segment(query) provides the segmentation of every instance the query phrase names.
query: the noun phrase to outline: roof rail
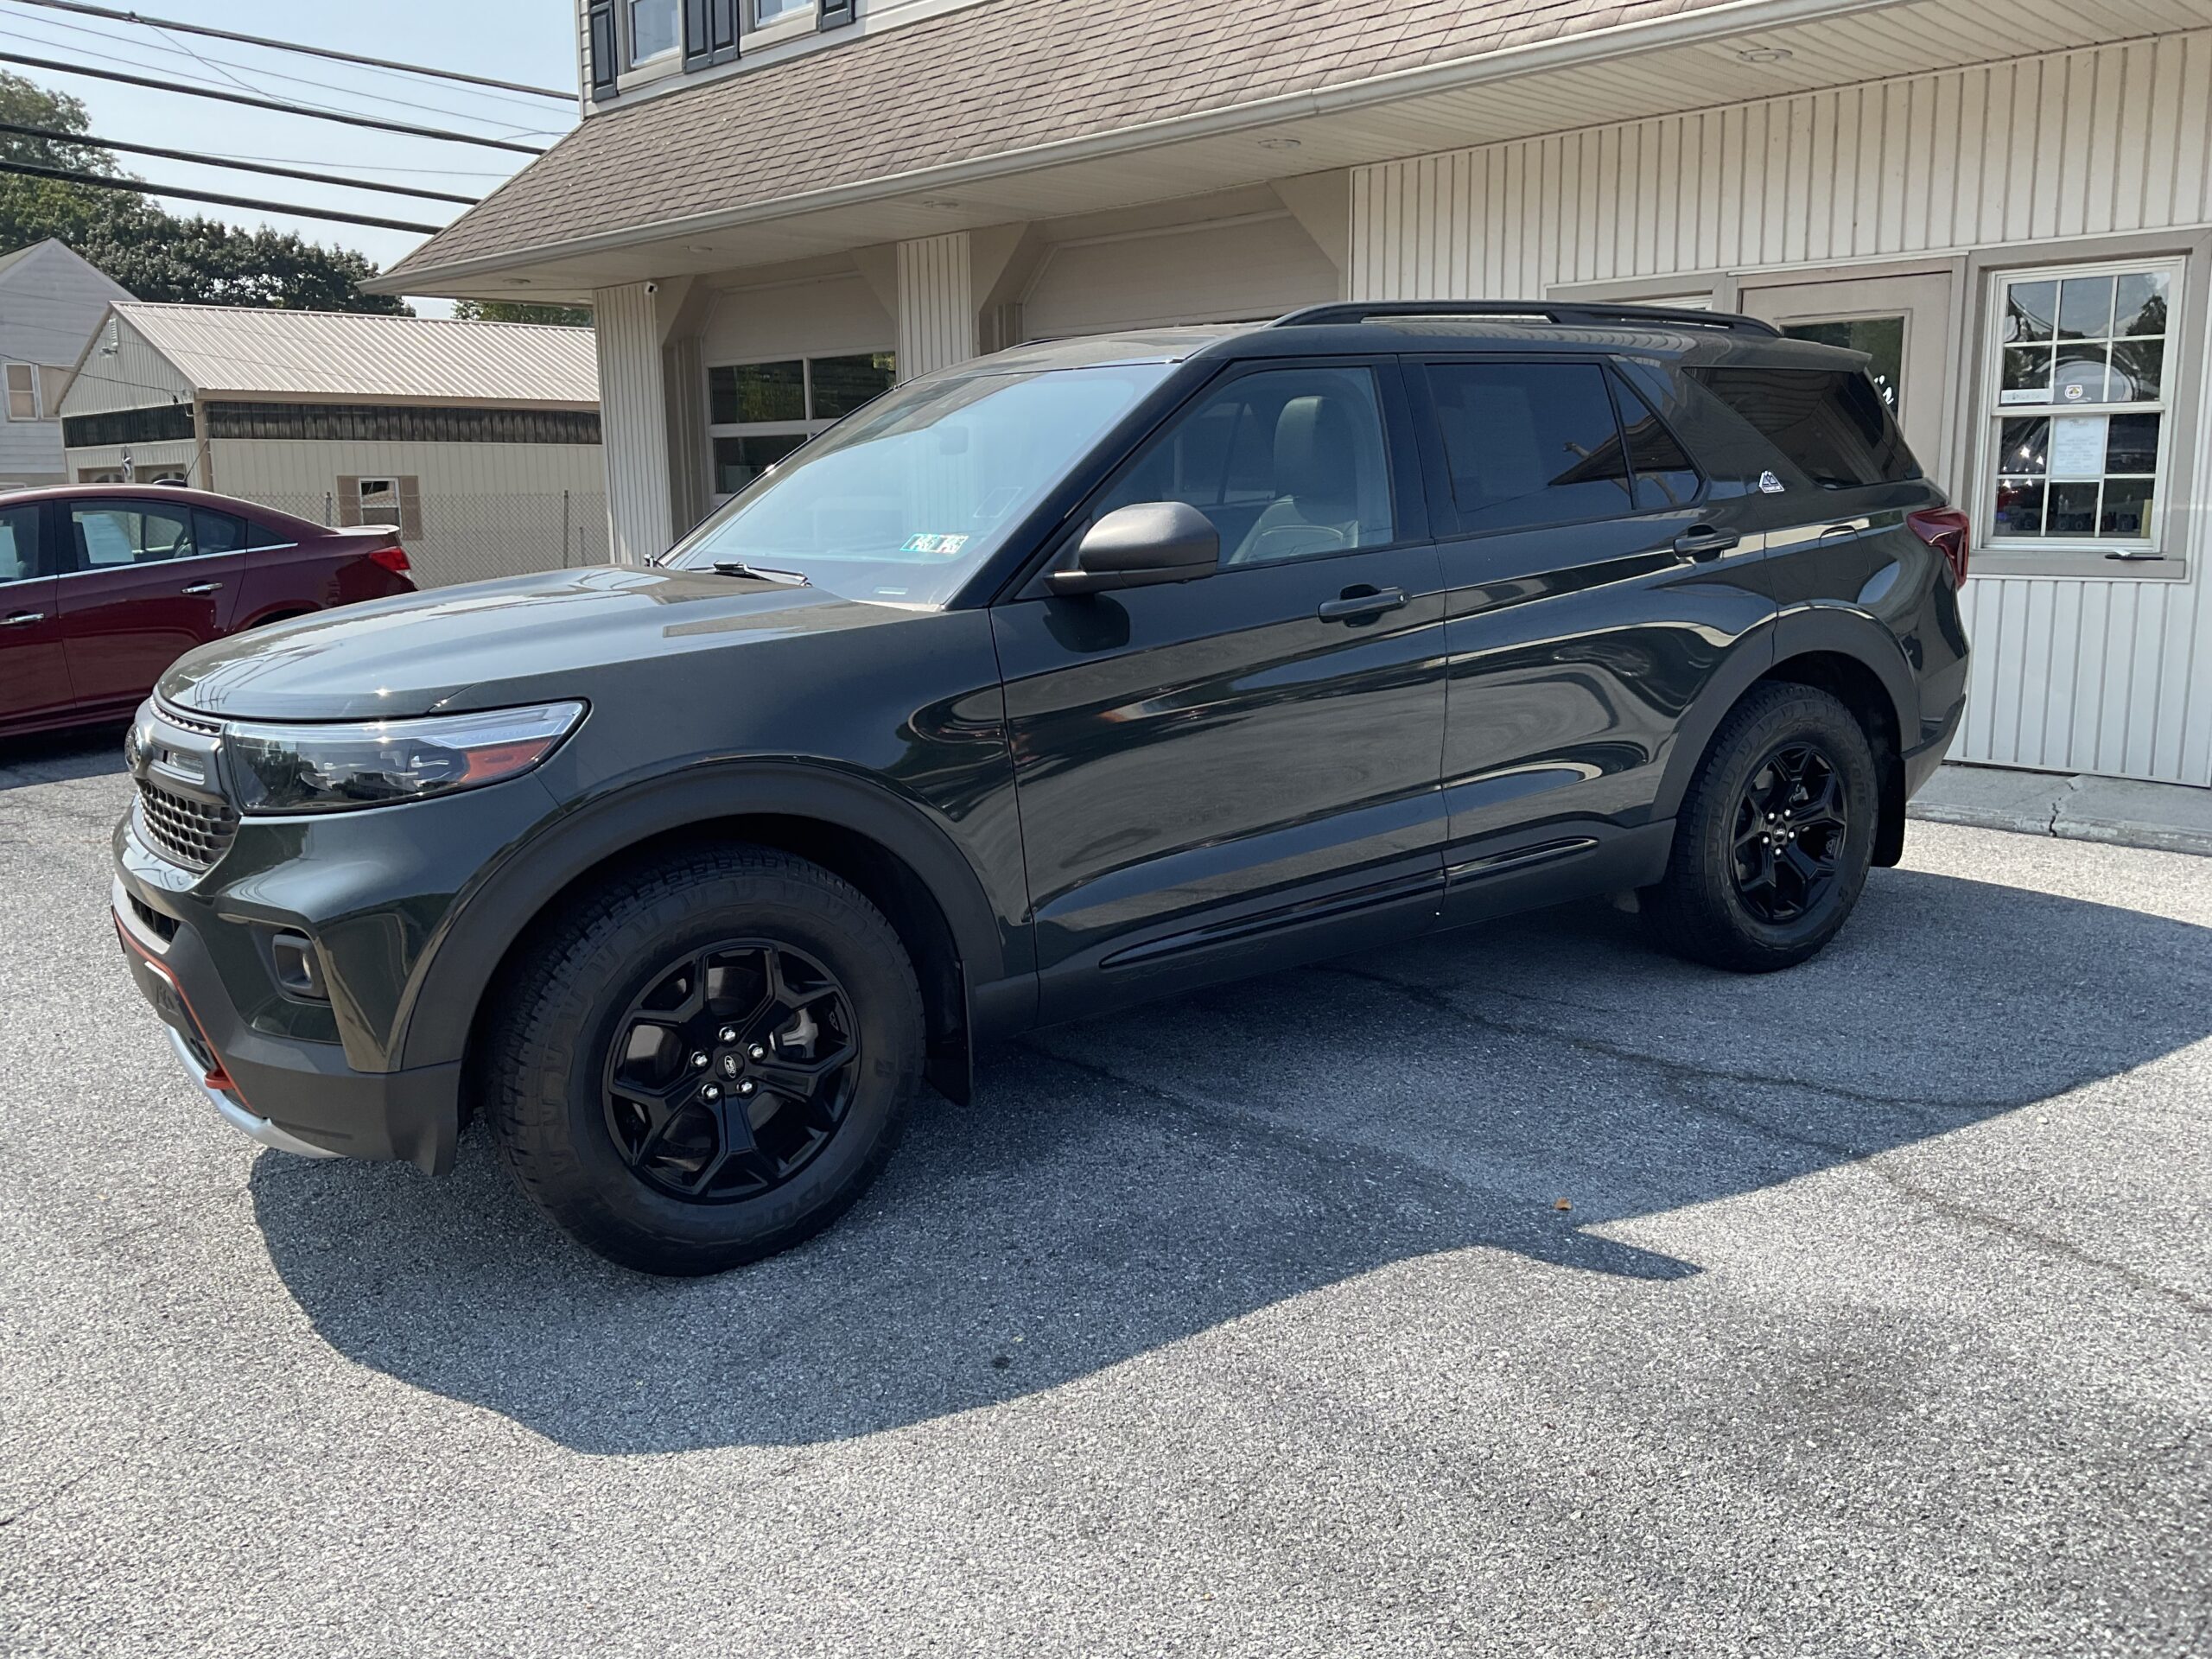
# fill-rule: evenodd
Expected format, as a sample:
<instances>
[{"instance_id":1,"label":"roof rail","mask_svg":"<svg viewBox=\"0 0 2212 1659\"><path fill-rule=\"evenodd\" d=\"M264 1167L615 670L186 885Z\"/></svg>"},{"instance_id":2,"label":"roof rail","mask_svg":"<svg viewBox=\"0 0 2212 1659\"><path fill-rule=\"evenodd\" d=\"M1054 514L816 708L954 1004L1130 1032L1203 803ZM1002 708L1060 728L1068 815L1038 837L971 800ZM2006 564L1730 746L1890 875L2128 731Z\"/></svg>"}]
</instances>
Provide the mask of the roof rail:
<instances>
[{"instance_id":1,"label":"roof rail","mask_svg":"<svg viewBox=\"0 0 2212 1659\"><path fill-rule=\"evenodd\" d=\"M1778 338L1782 331L1766 321L1738 314L1597 302L1509 301L1394 301L1338 302L1306 307L1277 318L1269 327L1352 324L1379 318L1479 318L1540 320L1566 326L1647 325L1704 327Z\"/></svg>"}]
</instances>

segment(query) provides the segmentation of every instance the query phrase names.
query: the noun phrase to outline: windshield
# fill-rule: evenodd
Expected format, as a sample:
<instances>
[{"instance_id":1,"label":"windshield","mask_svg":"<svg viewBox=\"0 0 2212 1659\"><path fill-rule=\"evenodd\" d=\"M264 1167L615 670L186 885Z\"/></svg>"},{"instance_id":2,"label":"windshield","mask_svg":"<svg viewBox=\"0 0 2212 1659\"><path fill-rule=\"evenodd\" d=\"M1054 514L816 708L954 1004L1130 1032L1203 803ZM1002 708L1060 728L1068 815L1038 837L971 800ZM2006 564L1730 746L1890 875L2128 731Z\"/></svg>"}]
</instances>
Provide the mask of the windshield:
<instances>
[{"instance_id":1,"label":"windshield","mask_svg":"<svg viewBox=\"0 0 2212 1659\"><path fill-rule=\"evenodd\" d=\"M729 562L803 575L815 585L848 598L921 607L944 604L1103 432L1172 371L1170 363L1146 363L1027 372L933 377L891 391L805 446L753 483L671 553L666 563L691 569Z\"/></svg>"}]
</instances>

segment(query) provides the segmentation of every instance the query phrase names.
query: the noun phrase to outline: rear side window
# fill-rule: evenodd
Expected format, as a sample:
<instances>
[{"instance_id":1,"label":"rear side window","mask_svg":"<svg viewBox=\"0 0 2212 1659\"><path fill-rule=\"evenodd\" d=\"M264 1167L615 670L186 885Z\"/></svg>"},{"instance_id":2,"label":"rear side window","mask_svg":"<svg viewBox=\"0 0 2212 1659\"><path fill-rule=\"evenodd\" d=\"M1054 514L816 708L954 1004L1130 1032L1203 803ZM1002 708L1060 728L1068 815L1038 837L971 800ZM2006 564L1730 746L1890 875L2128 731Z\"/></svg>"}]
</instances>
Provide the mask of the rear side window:
<instances>
[{"instance_id":1,"label":"rear side window","mask_svg":"<svg viewBox=\"0 0 2212 1659\"><path fill-rule=\"evenodd\" d=\"M1647 403L1626 383L1616 378L1614 385L1624 427L1628 455L1635 478L1635 501L1639 511L1654 512L1689 505L1697 497L1703 481L1678 441Z\"/></svg>"},{"instance_id":2,"label":"rear side window","mask_svg":"<svg viewBox=\"0 0 2212 1659\"><path fill-rule=\"evenodd\" d=\"M1461 528L1471 531L1491 531L1593 519L1630 511L1632 489L1626 452L1603 369L1594 364L1500 362L1431 364L1428 372Z\"/></svg>"},{"instance_id":3,"label":"rear side window","mask_svg":"<svg viewBox=\"0 0 2212 1659\"><path fill-rule=\"evenodd\" d=\"M1765 438L1799 471L1822 488L1842 489L1918 479L1923 475L1878 389L1863 372L1796 369L1757 365L1718 365L1691 369L1689 375Z\"/></svg>"},{"instance_id":4,"label":"rear side window","mask_svg":"<svg viewBox=\"0 0 2212 1659\"><path fill-rule=\"evenodd\" d=\"M245 521L233 515L202 508L194 508L194 531L198 552L206 555L240 551L246 546L247 525Z\"/></svg>"},{"instance_id":5,"label":"rear side window","mask_svg":"<svg viewBox=\"0 0 2212 1659\"><path fill-rule=\"evenodd\" d=\"M1428 374L1461 528L1484 531L1579 522L1687 505L1697 497L1703 481L1680 444L1651 407L1627 385L1596 363L1461 362L1430 364Z\"/></svg>"}]
</instances>

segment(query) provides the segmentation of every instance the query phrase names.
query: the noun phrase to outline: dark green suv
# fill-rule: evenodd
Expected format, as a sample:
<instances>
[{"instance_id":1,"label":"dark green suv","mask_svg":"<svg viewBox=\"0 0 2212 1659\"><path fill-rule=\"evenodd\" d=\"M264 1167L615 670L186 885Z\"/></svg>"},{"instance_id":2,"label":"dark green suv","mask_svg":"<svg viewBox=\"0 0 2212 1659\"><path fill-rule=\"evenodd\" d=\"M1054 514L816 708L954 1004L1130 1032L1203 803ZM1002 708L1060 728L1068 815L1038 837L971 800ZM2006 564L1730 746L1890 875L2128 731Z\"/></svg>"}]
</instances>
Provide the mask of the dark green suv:
<instances>
[{"instance_id":1,"label":"dark green suv","mask_svg":"<svg viewBox=\"0 0 2212 1659\"><path fill-rule=\"evenodd\" d=\"M217 1110L288 1151L450 1165L464 1117L483 1113L524 1189L594 1249L653 1272L710 1272L789 1245L835 1218L884 1163L923 1082L963 1098L978 1042L1168 992L1589 894L1632 895L1674 949L1753 972L1802 962L1845 924L1871 866L1900 857L1907 796L1935 767L1961 716L1967 661L1957 604L1968 530L1916 466L1861 359L1737 317L1627 308L1442 304L1321 307L1264 327L1166 332L1027 346L916 379L879 398L753 483L653 566L562 570L366 604L197 650L168 672L129 740L138 798L115 835L117 923L133 969Z\"/></svg>"}]
</instances>

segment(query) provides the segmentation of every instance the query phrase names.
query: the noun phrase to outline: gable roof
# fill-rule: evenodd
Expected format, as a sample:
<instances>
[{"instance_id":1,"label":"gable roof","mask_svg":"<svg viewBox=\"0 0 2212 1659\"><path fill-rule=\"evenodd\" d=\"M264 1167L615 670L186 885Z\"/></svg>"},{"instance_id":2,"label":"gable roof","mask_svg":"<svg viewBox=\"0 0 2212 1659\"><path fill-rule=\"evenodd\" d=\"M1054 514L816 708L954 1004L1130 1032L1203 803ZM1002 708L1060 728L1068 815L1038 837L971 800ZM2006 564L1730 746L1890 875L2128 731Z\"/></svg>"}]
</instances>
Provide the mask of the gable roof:
<instances>
[{"instance_id":1,"label":"gable roof","mask_svg":"<svg viewBox=\"0 0 2212 1659\"><path fill-rule=\"evenodd\" d=\"M732 216L834 191L859 191L935 168L1166 127L1244 106L1334 90L1562 38L1706 10L1745 10L1745 0L1419 0L1379 8L1302 0L1270 6L1223 6L1211 0L985 0L983 3L592 114L548 152L373 282L380 292L426 291L405 284L478 261L609 238L671 222ZM1282 120L1313 112L1303 105L1274 113Z\"/></svg>"},{"instance_id":2,"label":"gable roof","mask_svg":"<svg viewBox=\"0 0 2212 1659\"><path fill-rule=\"evenodd\" d=\"M117 294L128 298L128 290L61 239L49 236L0 256L0 278L3 278L32 263L60 257Z\"/></svg>"},{"instance_id":3,"label":"gable roof","mask_svg":"<svg viewBox=\"0 0 2212 1659\"><path fill-rule=\"evenodd\" d=\"M204 395L237 394L314 399L420 400L596 406L598 397L594 335L588 327L264 308L200 306L124 301L111 308Z\"/></svg>"}]
</instances>

